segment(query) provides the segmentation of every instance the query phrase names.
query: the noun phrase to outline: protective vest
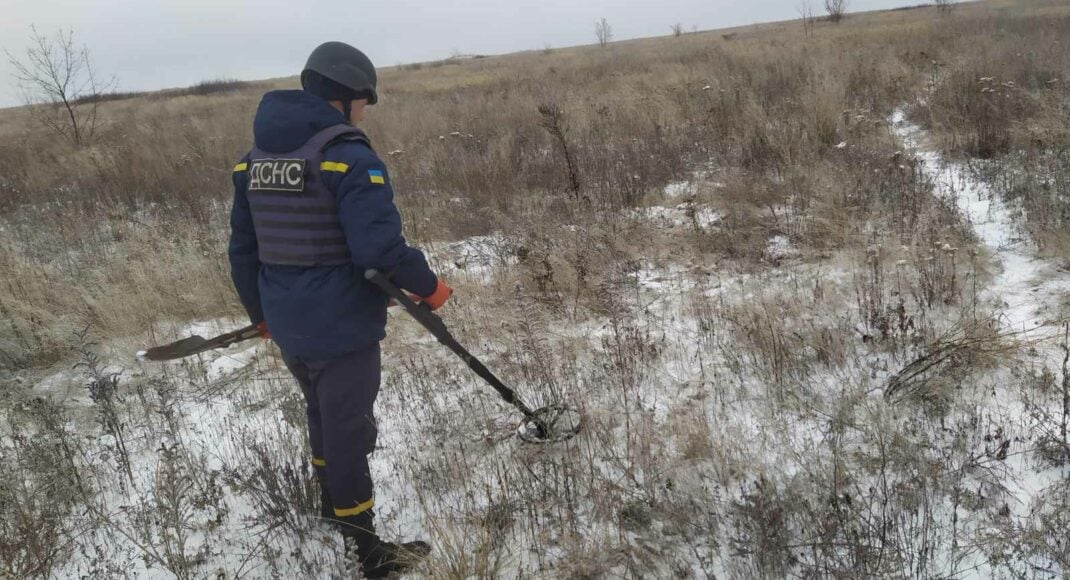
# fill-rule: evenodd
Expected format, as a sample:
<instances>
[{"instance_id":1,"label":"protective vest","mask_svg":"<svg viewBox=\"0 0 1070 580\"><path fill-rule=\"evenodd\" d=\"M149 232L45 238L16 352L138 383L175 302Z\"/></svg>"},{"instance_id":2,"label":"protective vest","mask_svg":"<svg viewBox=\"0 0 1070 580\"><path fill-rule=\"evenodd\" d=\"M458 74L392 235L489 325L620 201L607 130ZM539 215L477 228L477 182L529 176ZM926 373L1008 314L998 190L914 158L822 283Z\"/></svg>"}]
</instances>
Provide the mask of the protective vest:
<instances>
[{"instance_id":1,"label":"protective vest","mask_svg":"<svg viewBox=\"0 0 1070 580\"><path fill-rule=\"evenodd\" d=\"M254 146L245 161L248 178L246 193L255 226L260 261L265 264L313 267L346 265L352 260L340 221L335 194L326 187L322 178L322 172L347 172L348 165L323 160L324 148L340 140L360 141L370 146L367 136L357 128L339 124L320 131L310 138L302 147L288 153L268 153Z\"/></svg>"}]
</instances>

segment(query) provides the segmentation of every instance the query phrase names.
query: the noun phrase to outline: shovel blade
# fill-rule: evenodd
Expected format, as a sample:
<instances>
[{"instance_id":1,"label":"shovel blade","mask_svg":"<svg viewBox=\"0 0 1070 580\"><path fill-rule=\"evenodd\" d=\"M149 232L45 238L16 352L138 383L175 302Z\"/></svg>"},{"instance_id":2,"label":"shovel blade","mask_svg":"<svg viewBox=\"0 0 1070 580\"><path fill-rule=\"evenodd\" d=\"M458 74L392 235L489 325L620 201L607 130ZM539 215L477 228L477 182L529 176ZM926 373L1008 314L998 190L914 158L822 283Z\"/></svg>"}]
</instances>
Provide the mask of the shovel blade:
<instances>
[{"instance_id":1,"label":"shovel blade","mask_svg":"<svg viewBox=\"0 0 1070 580\"><path fill-rule=\"evenodd\" d=\"M173 360L219 348L224 348L240 342L261 336L261 332L257 325L251 325L244 328L209 339L198 336L193 336L165 345L153 348L137 353L137 358L155 361Z\"/></svg>"},{"instance_id":2,"label":"shovel blade","mask_svg":"<svg viewBox=\"0 0 1070 580\"><path fill-rule=\"evenodd\" d=\"M202 352L211 349L209 341L201 336L193 336L169 344L157 347L151 348L139 354L139 358L154 361L174 360Z\"/></svg>"}]
</instances>

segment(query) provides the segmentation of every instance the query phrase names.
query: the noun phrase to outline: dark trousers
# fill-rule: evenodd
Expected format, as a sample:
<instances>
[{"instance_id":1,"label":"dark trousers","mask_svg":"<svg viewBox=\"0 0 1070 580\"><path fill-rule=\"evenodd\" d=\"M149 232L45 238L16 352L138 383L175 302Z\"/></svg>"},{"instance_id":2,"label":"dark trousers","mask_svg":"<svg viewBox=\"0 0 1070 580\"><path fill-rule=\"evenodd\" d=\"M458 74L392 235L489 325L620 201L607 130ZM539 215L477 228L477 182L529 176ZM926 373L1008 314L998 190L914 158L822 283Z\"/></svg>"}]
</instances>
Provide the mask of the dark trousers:
<instances>
[{"instance_id":1,"label":"dark trousers","mask_svg":"<svg viewBox=\"0 0 1070 580\"><path fill-rule=\"evenodd\" d=\"M326 482L334 518L352 526L372 531L373 486L367 456L374 450L377 432L373 409L380 386L381 375L379 343L370 347L332 359L310 359L283 355L284 362L300 384L306 400L309 435L314 465L321 480Z\"/></svg>"}]
</instances>

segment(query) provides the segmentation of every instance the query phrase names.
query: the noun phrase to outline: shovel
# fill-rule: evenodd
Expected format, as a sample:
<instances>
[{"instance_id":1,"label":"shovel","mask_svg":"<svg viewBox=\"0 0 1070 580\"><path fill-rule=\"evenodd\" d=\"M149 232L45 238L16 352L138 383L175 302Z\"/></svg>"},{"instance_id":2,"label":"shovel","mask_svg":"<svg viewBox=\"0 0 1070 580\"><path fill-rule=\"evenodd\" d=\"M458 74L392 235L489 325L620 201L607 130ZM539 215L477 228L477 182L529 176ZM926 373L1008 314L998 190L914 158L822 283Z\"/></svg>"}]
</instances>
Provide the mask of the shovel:
<instances>
[{"instance_id":1,"label":"shovel","mask_svg":"<svg viewBox=\"0 0 1070 580\"><path fill-rule=\"evenodd\" d=\"M162 361L178 359L216 349L225 348L250 339L260 337L261 333L256 325L251 325L235 331L208 339L198 336L189 337L166 345L151 348L137 352L137 358L152 361Z\"/></svg>"}]
</instances>

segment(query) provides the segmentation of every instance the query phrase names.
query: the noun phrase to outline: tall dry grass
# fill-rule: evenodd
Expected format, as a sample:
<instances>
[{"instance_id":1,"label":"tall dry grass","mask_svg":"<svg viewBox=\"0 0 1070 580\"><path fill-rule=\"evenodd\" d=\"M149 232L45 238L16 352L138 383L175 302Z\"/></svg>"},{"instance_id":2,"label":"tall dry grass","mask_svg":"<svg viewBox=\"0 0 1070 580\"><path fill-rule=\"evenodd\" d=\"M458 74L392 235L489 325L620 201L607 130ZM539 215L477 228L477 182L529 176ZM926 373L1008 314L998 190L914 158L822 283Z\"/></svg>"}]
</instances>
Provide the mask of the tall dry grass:
<instances>
[{"instance_id":1,"label":"tall dry grass","mask_svg":"<svg viewBox=\"0 0 1070 580\"><path fill-rule=\"evenodd\" d=\"M1004 1L962 5L949 17L929 8L857 16L838 26L818 24L810 37L799 22L619 43L597 50L563 49L383 71L383 103L371 110L366 129L391 168L409 239L428 248L459 290L447 314L452 328L535 403L562 395L581 400L589 419L584 436L559 449L516 450L493 440L510 420L456 362L438 357L417 329L398 320L388 341L385 444L397 450L391 472L413 485L405 497L427 511L437 550L423 571L438 578L495 577L519 568L535 576L926 577L962 574L977 560L1008 574L1065 570L1066 546L1057 542L1067 510L1039 505L1036 519L1012 519L1004 509L1009 418L982 412L991 374L1018 385L1044 432L1057 432L1058 372L1015 366L1013 344L991 330L992 312L981 296L988 274L982 259L969 254L971 233L887 130L889 113L904 104L956 153L1027 168L1012 181L1024 197L1058 207L1066 134L1054 129L1035 145L1038 127L1059 128L1058 110L1070 95L1062 83L1039 82L1065 70L1070 9L1055 1ZM219 500L222 487L265 506L248 525L265 533L235 573L325 573L322 550L288 561L312 535L310 475L300 461L301 404L274 356L255 357L248 377L212 382L197 361L156 375L123 376L114 424L124 426L134 456L168 443L149 484L115 470L117 449L94 463L95 443L70 434L70 426L100 410L33 407L24 375L71 359L72 333L90 324L98 336L140 341L156 323L240 314L226 274L225 241L230 168L248 147L257 91L166 99L136 98L104 103L108 126L93 148L72 149L32 130L18 110L0 114L0 368L11 386L5 421L42 433L55 474L31 459L39 454L23 439L0 449L4 462L34 476L0 483L0 506L15 524L0 528L0 546L14 574L47 573L71 557L68 539L92 555L88 571L121 576L118 563L144 557L178 576L196 576L238 523ZM188 405L230 400L241 413L218 431L222 460L188 442ZM88 518L72 523L57 518L47 498L52 479L74 492ZM129 528L104 491L122 486L146 498L127 507L141 527ZM454 255L450 241L496 232L480 255ZM1017 101L993 100L981 75L1014 81ZM194 524L218 541L206 548L182 534ZM794 253L786 257L769 249L774 238L787 238ZM427 450L404 444L431 436L441 444ZM916 375L917 362L935 354L940 363ZM691 181L684 194L666 195L667 184ZM48 525L32 531L18 523L37 517ZM151 519L154 505L169 516Z\"/></svg>"},{"instance_id":2,"label":"tall dry grass","mask_svg":"<svg viewBox=\"0 0 1070 580\"><path fill-rule=\"evenodd\" d=\"M952 25L920 12L872 16L849 27L825 27L813 38L805 38L795 24L774 25L730 36L702 34L618 44L601 51L570 49L482 59L420 70L388 70L383 76L384 105L373 110L366 127L391 169L410 235L414 240L451 239L534 222L551 229L558 215L566 222L589 220L605 211L642 205L670 181L686 179L694 169L720 168L739 199L728 204L730 237L720 241L718 251L755 257L771 231L784 231L803 244L829 249L858 242L860 220L899 189L882 121L928 75L928 63L914 58L918 45L962 54L973 20L991 21L988 10L962 10ZM47 351L54 320L69 318L96 323L108 334L134 333L160 317L186 317L199 309L214 314L228 303L220 246L231 166L250 144L250 122L259 93L249 92L132 99L104 103L105 128L98 143L88 148L65 147L31 126L19 110L7 112L0 121L0 195L5 220L3 261L10 287L3 297L8 326L23 328L41 312L36 330L9 330L21 353L5 357L26 362L28 352ZM554 105L564 113L559 139L540 125L542 105ZM574 160L580 191L570 200L566 151ZM919 208L900 204L909 215L896 217L901 232L910 232ZM761 216L764 211L782 211L771 224Z\"/></svg>"}]
</instances>

